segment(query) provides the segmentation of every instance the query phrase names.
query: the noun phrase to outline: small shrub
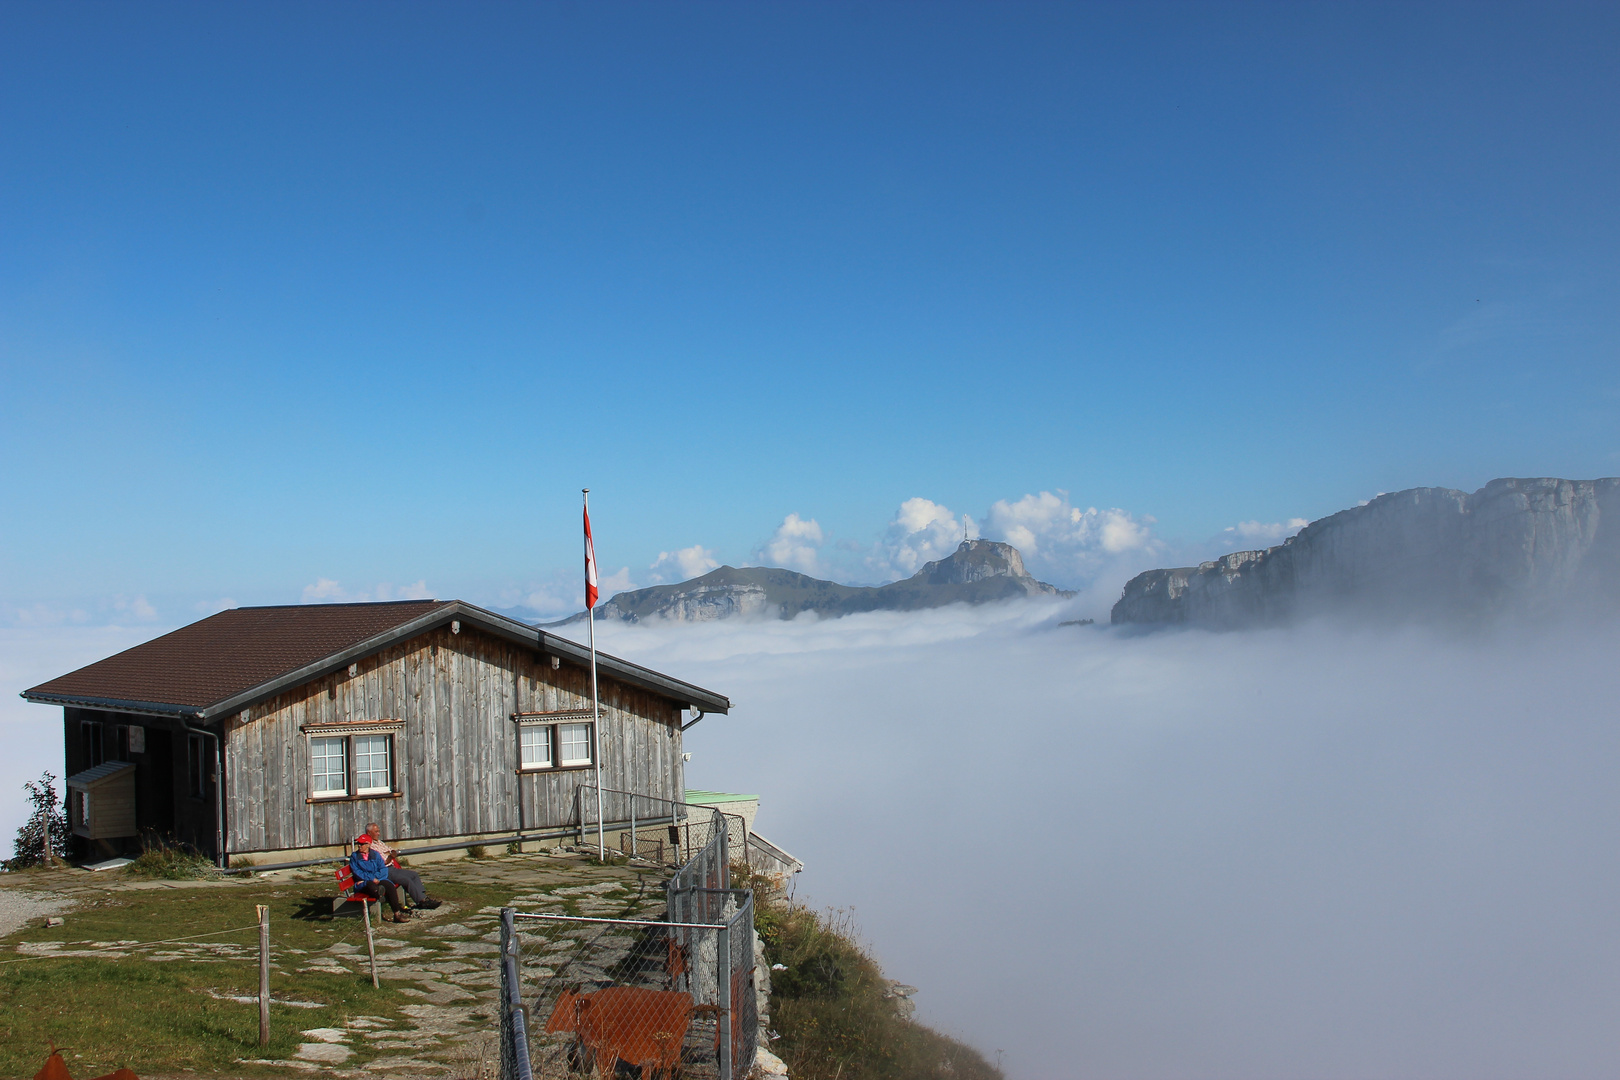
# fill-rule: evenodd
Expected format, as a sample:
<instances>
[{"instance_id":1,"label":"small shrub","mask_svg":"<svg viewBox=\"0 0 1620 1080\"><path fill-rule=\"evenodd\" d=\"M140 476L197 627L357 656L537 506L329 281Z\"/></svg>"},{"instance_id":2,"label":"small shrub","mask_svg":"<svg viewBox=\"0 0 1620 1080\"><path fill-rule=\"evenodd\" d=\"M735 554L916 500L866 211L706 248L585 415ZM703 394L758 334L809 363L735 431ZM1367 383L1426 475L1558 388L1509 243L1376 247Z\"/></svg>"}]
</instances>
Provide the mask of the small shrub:
<instances>
[{"instance_id":1,"label":"small shrub","mask_svg":"<svg viewBox=\"0 0 1620 1080\"><path fill-rule=\"evenodd\" d=\"M20 870L47 862L51 858L66 860L70 838L68 820L54 788L55 776L47 771L36 781L25 782L23 786L33 807L29 817L16 834L13 858L0 863L8 871Z\"/></svg>"},{"instance_id":2,"label":"small shrub","mask_svg":"<svg viewBox=\"0 0 1620 1080\"><path fill-rule=\"evenodd\" d=\"M466 848L466 854L468 858L475 860L481 860L488 857L488 851L486 846L481 844L475 844Z\"/></svg>"},{"instance_id":3,"label":"small shrub","mask_svg":"<svg viewBox=\"0 0 1620 1080\"><path fill-rule=\"evenodd\" d=\"M229 862L232 869L249 869L257 866L259 861L252 857L244 855L245 856L231 856Z\"/></svg>"},{"instance_id":4,"label":"small shrub","mask_svg":"<svg viewBox=\"0 0 1620 1080\"><path fill-rule=\"evenodd\" d=\"M216 870L211 863L199 854L159 842L149 846L124 869L125 873L132 876L178 880L199 879L208 877Z\"/></svg>"},{"instance_id":5,"label":"small shrub","mask_svg":"<svg viewBox=\"0 0 1620 1080\"><path fill-rule=\"evenodd\" d=\"M522 843L517 841L511 841L506 846L506 851L508 855L522 854Z\"/></svg>"}]
</instances>

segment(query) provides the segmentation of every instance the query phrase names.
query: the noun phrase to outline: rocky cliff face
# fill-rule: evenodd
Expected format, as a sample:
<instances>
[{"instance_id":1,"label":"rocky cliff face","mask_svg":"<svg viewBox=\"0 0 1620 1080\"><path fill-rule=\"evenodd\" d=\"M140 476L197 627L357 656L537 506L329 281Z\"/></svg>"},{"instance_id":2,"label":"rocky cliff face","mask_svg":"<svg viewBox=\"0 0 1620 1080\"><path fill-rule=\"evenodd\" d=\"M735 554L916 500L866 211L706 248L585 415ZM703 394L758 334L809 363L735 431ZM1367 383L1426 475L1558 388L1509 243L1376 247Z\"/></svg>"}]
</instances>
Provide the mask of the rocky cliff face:
<instances>
[{"instance_id":1,"label":"rocky cliff face","mask_svg":"<svg viewBox=\"0 0 1620 1080\"><path fill-rule=\"evenodd\" d=\"M1231 628L1279 623L1301 615L1359 612L1375 618L1483 616L1506 610L1553 610L1593 605L1614 610L1620 601L1620 477L1588 481L1553 479L1498 479L1472 494L1450 489L1421 488L1383 495L1366 504L1314 522L1284 544L1262 551L1236 552L1200 566L1149 571L1131 579L1112 611L1113 624L1184 625Z\"/></svg>"},{"instance_id":2,"label":"rocky cliff face","mask_svg":"<svg viewBox=\"0 0 1620 1080\"><path fill-rule=\"evenodd\" d=\"M912 577L880 587L848 586L773 567L721 568L691 581L621 593L597 608L597 618L615 618L635 623L652 617L688 623L770 612L787 619L809 609L829 618L861 611L926 609L956 602L981 603L1021 596L1072 596L1028 575L1018 551L1010 545L986 540L967 540L947 558L927 564Z\"/></svg>"}]
</instances>

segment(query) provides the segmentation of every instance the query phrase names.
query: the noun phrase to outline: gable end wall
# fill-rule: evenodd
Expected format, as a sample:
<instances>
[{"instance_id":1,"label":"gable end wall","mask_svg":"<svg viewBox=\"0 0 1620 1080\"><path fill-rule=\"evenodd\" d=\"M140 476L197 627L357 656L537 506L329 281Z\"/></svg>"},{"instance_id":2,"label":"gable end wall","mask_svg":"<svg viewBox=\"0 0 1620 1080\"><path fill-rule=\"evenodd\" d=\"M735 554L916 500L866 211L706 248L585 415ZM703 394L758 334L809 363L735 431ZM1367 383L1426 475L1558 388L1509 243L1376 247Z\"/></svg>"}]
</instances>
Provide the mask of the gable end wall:
<instances>
[{"instance_id":1,"label":"gable end wall","mask_svg":"<svg viewBox=\"0 0 1620 1080\"><path fill-rule=\"evenodd\" d=\"M386 837L425 843L436 838L550 829L577 824L576 788L594 782L589 768L518 773L518 731L512 713L590 709L590 670L568 663L552 671L549 658L464 625L460 635L441 627L360 661L354 678L345 671L312 682L257 705L225 722L227 850L237 854L343 845L371 820L379 821ZM668 700L605 678L601 680L602 731L599 736L604 786L678 800L680 787L680 706ZM400 796L311 803L310 746L303 724L385 720L405 721L395 740L395 784ZM610 796L605 815L610 822L628 815L623 799ZM641 800L636 814L647 815L651 805Z\"/></svg>"}]
</instances>

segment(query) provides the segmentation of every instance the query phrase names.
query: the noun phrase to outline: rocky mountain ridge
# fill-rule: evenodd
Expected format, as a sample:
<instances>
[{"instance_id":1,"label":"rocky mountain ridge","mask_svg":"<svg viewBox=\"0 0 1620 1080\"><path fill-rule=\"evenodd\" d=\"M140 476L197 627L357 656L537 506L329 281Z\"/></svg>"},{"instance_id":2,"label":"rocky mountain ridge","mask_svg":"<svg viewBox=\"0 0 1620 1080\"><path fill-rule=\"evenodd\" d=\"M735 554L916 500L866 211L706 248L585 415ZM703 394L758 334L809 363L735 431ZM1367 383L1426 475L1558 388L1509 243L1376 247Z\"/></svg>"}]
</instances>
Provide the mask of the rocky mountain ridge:
<instances>
[{"instance_id":1,"label":"rocky mountain ridge","mask_svg":"<svg viewBox=\"0 0 1620 1080\"><path fill-rule=\"evenodd\" d=\"M700 622L745 615L791 618L807 610L828 618L866 611L927 609L954 603L977 604L1016 597L1039 596L1064 597L1074 595L1029 576L1017 548L989 540L965 540L949 557L925 564L914 576L881 586L848 586L780 568L723 566L694 580L619 593L596 608L596 618L636 622L657 619L679 622ZM565 622L583 620L583 612Z\"/></svg>"},{"instance_id":2,"label":"rocky mountain ridge","mask_svg":"<svg viewBox=\"0 0 1620 1080\"><path fill-rule=\"evenodd\" d=\"M1312 614L1360 613L1377 619L1481 617L1509 610L1557 611L1580 607L1620 611L1620 477L1583 481L1550 478L1494 480L1473 494L1445 488L1417 488L1388 494L1311 523L1283 544L1263 550L1235 552L1198 566L1147 571L1128 581L1110 616L1114 625L1238 628L1276 624Z\"/></svg>"}]
</instances>

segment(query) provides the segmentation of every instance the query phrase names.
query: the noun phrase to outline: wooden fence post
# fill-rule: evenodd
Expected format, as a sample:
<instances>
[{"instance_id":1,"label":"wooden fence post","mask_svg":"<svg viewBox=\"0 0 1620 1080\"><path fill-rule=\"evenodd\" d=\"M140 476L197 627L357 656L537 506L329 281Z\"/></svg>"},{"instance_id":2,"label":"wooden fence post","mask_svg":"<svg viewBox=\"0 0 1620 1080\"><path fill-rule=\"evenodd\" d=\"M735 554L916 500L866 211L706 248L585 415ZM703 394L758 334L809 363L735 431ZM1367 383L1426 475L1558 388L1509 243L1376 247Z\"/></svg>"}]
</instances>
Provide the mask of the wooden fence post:
<instances>
[{"instance_id":1,"label":"wooden fence post","mask_svg":"<svg viewBox=\"0 0 1620 1080\"><path fill-rule=\"evenodd\" d=\"M371 980L374 989L379 988L376 960L375 946L372 928L369 917L370 903L362 899L362 911L365 922L367 934L368 954L370 962ZM379 900L379 918L381 913Z\"/></svg>"},{"instance_id":2,"label":"wooden fence post","mask_svg":"<svg viewBox=\"0 0 1620 1080\"><path fill-rule=\"evenodd\" d=\"M269 909L267 905L256 905L259 934L259 1046L268 1046L270 1029L270 984Z\"/></svg>"}]
</instances>

